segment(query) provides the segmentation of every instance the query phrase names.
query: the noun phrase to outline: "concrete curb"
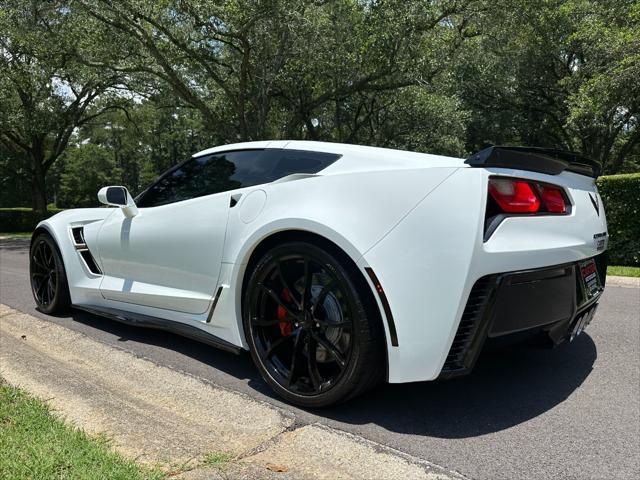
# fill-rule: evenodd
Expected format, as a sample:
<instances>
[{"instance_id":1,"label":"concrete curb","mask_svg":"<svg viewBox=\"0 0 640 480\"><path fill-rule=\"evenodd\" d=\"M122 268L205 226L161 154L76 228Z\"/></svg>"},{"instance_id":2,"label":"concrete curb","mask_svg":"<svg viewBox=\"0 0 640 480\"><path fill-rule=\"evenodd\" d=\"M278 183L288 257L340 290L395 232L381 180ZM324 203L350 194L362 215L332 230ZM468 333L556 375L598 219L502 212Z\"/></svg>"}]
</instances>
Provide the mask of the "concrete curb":
<instances>
[{"instance_id":1,"label":"concrete curb","mask_svg":"<svg viewBox=\"0 0 640 480\"><path fill-rule=\"evenodd\" d=\"M379 479L419 479L442 480L465 478L439 466L357 436L319 425L298 425L294 415L268 404L163 366L92 339L82 334L18 311L0 304L0 375L10 383L46 400L54 413L91 434L105 434L112 439L114 448L121 453L142 462L159 466L185 480L228 478L264 479ZM224 451L234 459L222 469L203 466L206 454Z\"/></svg>"},{"instance_id":2,"label":"concrete curb","mask_svg":"<svg viewBox=\"0 0 640 480\"><path fill-rule=\"evenodd\" d=\"M634 288L640 288L640 278L636 277L631 277L615 276L607 275L606 280L606 284L609 285L628 287Z\"/></svg>"}]
</instances>

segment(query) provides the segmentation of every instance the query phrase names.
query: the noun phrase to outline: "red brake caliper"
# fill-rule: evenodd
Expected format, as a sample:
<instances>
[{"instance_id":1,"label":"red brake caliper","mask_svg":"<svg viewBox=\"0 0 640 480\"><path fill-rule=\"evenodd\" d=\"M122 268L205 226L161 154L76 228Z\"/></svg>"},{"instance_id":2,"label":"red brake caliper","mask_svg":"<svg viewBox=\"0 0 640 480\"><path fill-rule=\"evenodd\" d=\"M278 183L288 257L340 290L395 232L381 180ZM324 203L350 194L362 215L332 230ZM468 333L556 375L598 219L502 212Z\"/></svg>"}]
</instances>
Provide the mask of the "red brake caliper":
<instances>
[{"instance_id":1,"label":"red brake caliper","mask_svg":"<svg viewBox=\"0 0 640 480\"><path fill-rule=\"evenodd\" d=\"M279 326L282 336L287 336L291 334L292 330L292 323L289 321L287 321L287 310L283 306L279 305L277 311L277 317L279 321ZM281 296L286 303L292 303L292 299L290 294L287 289L282 289Z\"/></svg>"}]
</instances>

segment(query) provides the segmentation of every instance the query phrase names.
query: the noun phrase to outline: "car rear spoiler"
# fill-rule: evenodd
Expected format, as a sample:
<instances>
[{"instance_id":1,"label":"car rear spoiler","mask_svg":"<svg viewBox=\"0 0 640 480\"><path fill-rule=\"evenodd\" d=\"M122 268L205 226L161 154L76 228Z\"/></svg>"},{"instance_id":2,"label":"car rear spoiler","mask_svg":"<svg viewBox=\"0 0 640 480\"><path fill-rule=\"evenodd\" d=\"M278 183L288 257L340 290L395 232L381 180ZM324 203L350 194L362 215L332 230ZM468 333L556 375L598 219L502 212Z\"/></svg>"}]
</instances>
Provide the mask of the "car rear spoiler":
<instances>
[{"instance_id":1,"label":"car rear spoiler","mask_svg":"<svg viewBox=\"0 0 640 480\"><path fill-rule=\"evenodd\" d=\"M506 146L492 146L475 153L464 162L473 167L491 167L510 168L557 175L566 170L576 173L597 178L601 172L601 164L578 153L574 152L545 148Z\"/></svg>"}]
</instances>

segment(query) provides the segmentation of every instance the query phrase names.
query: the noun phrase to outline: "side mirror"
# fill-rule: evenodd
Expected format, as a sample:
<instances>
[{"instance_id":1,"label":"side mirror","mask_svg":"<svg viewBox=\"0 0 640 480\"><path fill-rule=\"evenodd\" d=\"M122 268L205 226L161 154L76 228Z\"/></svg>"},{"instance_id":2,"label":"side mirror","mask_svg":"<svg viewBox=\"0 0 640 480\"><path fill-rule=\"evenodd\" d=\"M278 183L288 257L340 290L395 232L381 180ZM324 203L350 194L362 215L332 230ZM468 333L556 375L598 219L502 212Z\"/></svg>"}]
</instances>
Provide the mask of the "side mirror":
<instances>
[{"instance_id":1,"label":"side mirror","mask_svg":"<svg viewBox=\"0 0 640 480\"><path fill-rule=\"evenodd\" d=\"M120 207L125 217L132 218L138 214L138 209L133 199L126 188L122 186L109 186L101 188L98 194L98 199L102 204Z\"/></svg>"}]
</instances>

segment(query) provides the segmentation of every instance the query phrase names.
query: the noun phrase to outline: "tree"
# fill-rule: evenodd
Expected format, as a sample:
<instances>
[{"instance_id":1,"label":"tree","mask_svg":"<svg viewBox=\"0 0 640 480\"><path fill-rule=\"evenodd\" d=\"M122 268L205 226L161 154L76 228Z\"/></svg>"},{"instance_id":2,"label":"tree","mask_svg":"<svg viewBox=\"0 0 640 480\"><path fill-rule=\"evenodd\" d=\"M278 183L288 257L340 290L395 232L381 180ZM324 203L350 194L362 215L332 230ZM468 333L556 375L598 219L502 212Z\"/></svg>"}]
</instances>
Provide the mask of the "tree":
<instances>
[{"instance_id":1,"label":"tree","mask_svg":"<svg viewBox=\"0 0 640 480\"><path fill-rule=\"evenodd\" d=\"M562 0L498 0L486 3L486 8L474 17L472 24L481 34L466 44L457 64L454 90L461 97L466 108L472 111L468 132L467 149L477 150L489 144L519 144L560 148L579 151L602 162L608 171L614 172L620 169L623 161L637 149L639 139L638 122L640 93L638 83L640 59L640 8L636 1Z\"/></svg>"},{"instance_id":2,"label":"tree","mask_svg":"<svg viewBox=\"0 0 640 480\"><path fill-rule=\"evenodd\" d=\"M24 2L18 0L4 2L0 14L0 119L0 141L11 154L4 162L6 168L26 170L31 182L33 208L40 211L46 210L47 200L46 175L51 167L64 151L75 129L113 107L106 100L106 94L119 83L119 77L84 68L78 60L85 43L87 32L93 28L77 17L61 2ZM106 106L99 109L91 108L99 97Z\"/></svg>"},{"instance_id":3,"label":"tree","mask_svg":"<svg viewBox=\"0 0 640 480\"><path fill-rule=\"evenodd\" d=\"M62 161L63 165L60 181L60 187L58 205L63 208L91 207L98 206L96 194L101 187L120 183L121 173L114 160L112 152L108 149L95 144L86 143L76 147L67 149Z\"/></svg>"},{"instance_id":4,"label":"tree","mask_svg":"<svg viewBox=\"0 0 640 480\"><path fill-rule=\"evenodd\" d=\"M123 110L110 111L82 125L73 137L68 153L89 144L100 146L103 151L108 153L120 176L112 182L124 185L134 194L141 192L159 175L174 165L188 158L194 153L215 144L215 140L210 137L203 125L199 113L193 109L174 105L176 101L171 98L171 92L163 92L157 96L132 102ZM66 161L60 165L61 174L66 175L68 166ZM89 192L87 198L93 200L96 192Z\"/></svg>"},{"instance_id":5,"label":"tree","mask_svg":"<svg viewBox=\"0 0 640 480\"><path fill-rule=\"evenodd\" d=\"M367 2L344 0L333 2L298 0L283 2L264 0L153 2L130 0L115 3L92 0L78 0L77 4L89 15L113 29L108 50L120 49L120 55L111 55L97 65L110 71L133 73L156 78L173 91L182 102L198 110L209 130L223 141L252 140L268 138L301 138L341 140L353 137L350 126L368 122L368 116L358 104L369 104L376 96L411 86L428 87L464 34L466 4L457 0ZM319 116L324 118L320 129L315 126Z\"/></svg>"},{"instance_id":6,"label":"tree","mask_svg":"<svg viewBox=\"0 0 640 480\"><path fill-rule=\"evenodd\" d=\"M640 73L640 2L627 0L615 1L573 0L563 7L566 14L576 19L576 27L569 39L569 43L580 52L570 80L571 93L568 99L569 114L568 125L576 131L581 143L580 148L590 156L601 159L610 172L618 172L623 169L625 160L631 169L640 167Z\"/></svg>"}]
</instances>

